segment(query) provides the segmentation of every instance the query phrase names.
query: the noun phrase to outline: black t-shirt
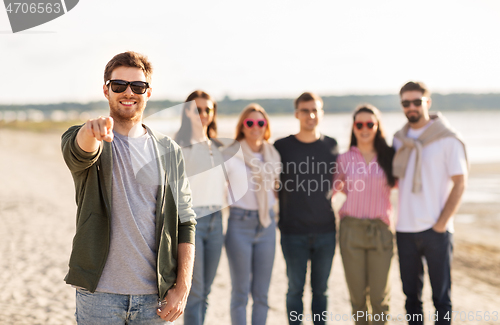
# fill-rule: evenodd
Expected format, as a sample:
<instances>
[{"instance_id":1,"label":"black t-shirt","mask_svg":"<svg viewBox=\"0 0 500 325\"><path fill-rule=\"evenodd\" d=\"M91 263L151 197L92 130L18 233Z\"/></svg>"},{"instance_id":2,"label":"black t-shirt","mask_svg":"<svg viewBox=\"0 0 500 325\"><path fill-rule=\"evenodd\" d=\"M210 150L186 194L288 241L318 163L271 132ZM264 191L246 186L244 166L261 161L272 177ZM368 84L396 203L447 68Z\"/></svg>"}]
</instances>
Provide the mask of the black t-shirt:
<instances>
[{"instance_id":1,"label":"black t-shirt","mask_svg":"<svg viewBox=\"0 0 500 325\"><path fill-rule=\"evenodd\" d=\"M281 156L283 168L280 178L279 203L280 210L279 227L282 233L291 234L313 234L331 232L335 231L335 218L331 202L333 179L338 151L337 140L323 135L317 141L310 143L305 143L298 140L293 134L285 138L278 140L274 144Z\"/></svg>"}]
</instances>

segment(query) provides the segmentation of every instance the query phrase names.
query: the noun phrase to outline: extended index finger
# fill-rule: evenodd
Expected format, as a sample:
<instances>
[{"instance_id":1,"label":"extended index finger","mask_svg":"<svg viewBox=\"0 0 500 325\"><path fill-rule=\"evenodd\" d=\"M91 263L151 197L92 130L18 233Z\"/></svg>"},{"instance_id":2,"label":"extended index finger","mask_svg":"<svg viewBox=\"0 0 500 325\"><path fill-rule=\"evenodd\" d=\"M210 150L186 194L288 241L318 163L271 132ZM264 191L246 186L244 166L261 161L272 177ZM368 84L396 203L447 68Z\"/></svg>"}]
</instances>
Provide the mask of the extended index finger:
<instances>
[{"instance_id":1,"label":"extended index finger","mask_svg":"<svg viewBox=\"0 0 500 325\"><path fill-rule=\"evenodd\" d=\"M103 123L104 121L104 124L103 129L105 133L103 137L101 138L105 141L109 142L113 141L114 137L113 129L114 123L114 121L112 117L105 117Z\"/></svg>"},{"instance_id":2,"label":"extended index finger","mask_svg":"<svg viewBox=\"0 0 500 325\"><path fill-rule=\"evenodd\" d=\"M114 125L114 121L112 117L107 117L105 121L106 125L106 127L108 130L112 130Z\"/></svg>"}]
</instances>

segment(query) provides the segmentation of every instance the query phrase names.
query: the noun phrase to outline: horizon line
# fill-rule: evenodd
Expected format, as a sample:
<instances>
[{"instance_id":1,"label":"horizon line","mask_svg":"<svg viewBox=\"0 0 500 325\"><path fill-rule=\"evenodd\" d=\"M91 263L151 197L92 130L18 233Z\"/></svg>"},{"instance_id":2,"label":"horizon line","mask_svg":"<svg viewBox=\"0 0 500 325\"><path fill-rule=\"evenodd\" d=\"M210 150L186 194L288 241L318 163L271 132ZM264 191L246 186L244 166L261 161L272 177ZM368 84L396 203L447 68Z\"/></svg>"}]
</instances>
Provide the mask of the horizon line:
<instances>
[{"instance_id":1,"label":"horizon line","mask_svg":"<svg viewBox=\"0 0 500 325\"><path fill-rule=\"evenodd\" d=\"M86 105L92 103L106 102L106 100L99 100L83 102L79 101L68 101L50 102L28 103L4 103L0 102L0 106L25 106L34 105L38 106L64 104L77 104ZM236 98L229 95L224 95L223 99L215 99L218 103L226 101L234 101L271 100L279 99L282 100L292 100L296 99L292 97L243 97ZM486 92L482 93L478 92L450 92L446 93L436 92L431 92L431 99L433 95L447 96L452 95L500 95L500 90L497 92ZM355 96L353 97L386 96L399 96L399 93L385 94L368 94L350 93L352 94L332 95L324 95L318 94L321 98L342 97L348 97ZM173 103L181 103L185 101L181 100L176 100L165 98L163 99L152 99L147 102L154 102L169 101Z\"/></svg>"}]
</instances>

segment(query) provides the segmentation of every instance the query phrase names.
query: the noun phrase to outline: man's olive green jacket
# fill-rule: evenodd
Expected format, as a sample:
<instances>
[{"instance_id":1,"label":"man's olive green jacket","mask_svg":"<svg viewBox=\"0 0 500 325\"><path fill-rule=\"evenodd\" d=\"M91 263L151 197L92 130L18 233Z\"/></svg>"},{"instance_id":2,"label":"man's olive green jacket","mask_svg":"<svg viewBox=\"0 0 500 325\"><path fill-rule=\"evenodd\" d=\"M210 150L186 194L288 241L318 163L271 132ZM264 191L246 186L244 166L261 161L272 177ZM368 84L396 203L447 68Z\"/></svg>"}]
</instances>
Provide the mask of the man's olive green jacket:
<instances>
[{"instance_id":1,"label":"man's olive green jacket","mask_svg":"<svg viewBox=\"0 0 500 325\"><path fill-rule=\"evenodd\" d=\"M76 142L76 137L81 126L72 126L62 135L62 151L64 159L73 177L75 185L77 209L76 220L76 234L73 240L73 246L69 264L69 271L65 279L68 284L85 288L93 293L96 289L108 256L110 241L110 232L112 177L112 145L104 140L96 152L88 153L82 150ZM186 176L183 157L179 146L168 137L155 132L146 127L153 140L159 172L156 212L157 281L159 298L163 298L168 290L176 283L177 270L178 243L195 243L195 215L192 208L190 187Z\"/></svg>"}]
</instances>

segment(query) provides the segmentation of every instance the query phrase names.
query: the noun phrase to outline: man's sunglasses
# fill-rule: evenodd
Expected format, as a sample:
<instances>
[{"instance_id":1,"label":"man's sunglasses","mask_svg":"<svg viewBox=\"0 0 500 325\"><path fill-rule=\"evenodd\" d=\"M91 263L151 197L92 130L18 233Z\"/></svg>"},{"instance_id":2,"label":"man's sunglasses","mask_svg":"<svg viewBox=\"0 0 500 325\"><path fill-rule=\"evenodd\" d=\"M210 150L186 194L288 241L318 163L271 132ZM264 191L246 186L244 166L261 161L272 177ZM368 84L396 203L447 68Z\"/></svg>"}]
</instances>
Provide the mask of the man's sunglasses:
<instances>
[{"instance_id":1,"label":"man's sunglasses","mask_svg":"<svg viewBox=\"0 0 500 325\"><path fill-rule=\"evenodd\" d=\"M202 112L204 112L208 115L214 111L214 108L210 108L210 107L203 108L197 107L198 114L202 114Z\"/></svg>"},{"instance_id":2,"label":"man's sunglasses","mask_svg":"<svg viewBox=\"0 0 500 325\"><path fill-rule=\"evenodd\" d=\"M415 107L420 107L422 104L423 100L421 99L416 99L411 101L409 100L405 100L401 102L401 103L404 108L406 108L410 107L411 103L413 103Z\"/></svg>"},{"instance_id":3,"label":"man's sunglasses","mask_svg":"<svg viewBox=\"0 0 500 325\"><path fill-rule=\"evenodd\" d=\"M354 122L354 126L359 130L361 130L365 124L368 129L373 129L374 127L377 123L369 121L370 122Z\"/></svg>"},{"instance_id":4,"label":"man's sunglasses","mask_svg":"<svg viewBox=\"0 0 500 325\"><path fill-rule=\"evenodd\" d=\"M113 92L117 93L121 93L125 91L126 91L127 87L130 85L131 90L136 94L140 94L140 95L145 93L149 87L149 85L147 82L139 81L131 81L131 82L123 80L117 79L113 80L109 80L106 82L106 86L110 85Z\"/></svg>"},{"instance_id":5,"label":"man's sunglasses","mask_svg":"<svg viewBox=\"0 0 500 325\"><path fill-rule=\"evenodd\" d=\"M247 128L251 128L255 125L256 125L260 128L261 128L267 125L267 121L264 119L252 119L248 118L244 120L244 124Z\"/></svg>"}]
</instances>

